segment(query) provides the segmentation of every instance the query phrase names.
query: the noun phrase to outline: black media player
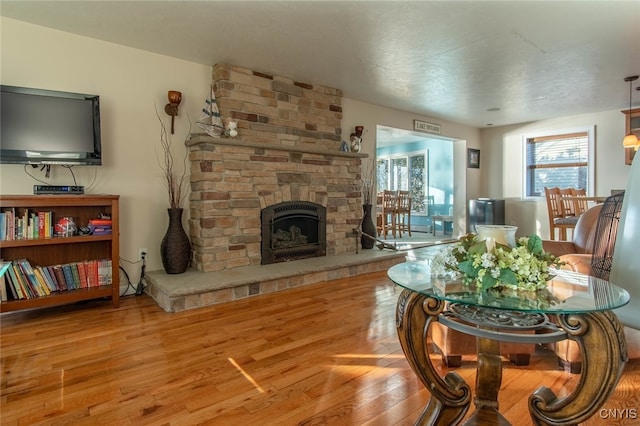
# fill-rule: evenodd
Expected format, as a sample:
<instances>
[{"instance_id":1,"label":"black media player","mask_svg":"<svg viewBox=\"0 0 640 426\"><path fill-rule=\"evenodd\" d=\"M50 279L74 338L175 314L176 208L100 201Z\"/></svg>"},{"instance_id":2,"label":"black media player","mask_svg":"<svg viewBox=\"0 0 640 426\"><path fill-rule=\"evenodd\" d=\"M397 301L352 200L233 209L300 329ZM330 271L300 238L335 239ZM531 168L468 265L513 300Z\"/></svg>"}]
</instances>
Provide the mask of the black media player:
<instances>
[{"instance_id":1,"label":"black media player","mask_svg":"<svg viewBox=\"0 0 640 426\"><path fill-rule=\"evenodd\" d=\"M33 193L37 195L48 194L55 194L59 195L62 194L69 194L80 195L84 194L84 186L69 186L47 185L34 185L33 189Z\"/></svg>"}]
</instances>

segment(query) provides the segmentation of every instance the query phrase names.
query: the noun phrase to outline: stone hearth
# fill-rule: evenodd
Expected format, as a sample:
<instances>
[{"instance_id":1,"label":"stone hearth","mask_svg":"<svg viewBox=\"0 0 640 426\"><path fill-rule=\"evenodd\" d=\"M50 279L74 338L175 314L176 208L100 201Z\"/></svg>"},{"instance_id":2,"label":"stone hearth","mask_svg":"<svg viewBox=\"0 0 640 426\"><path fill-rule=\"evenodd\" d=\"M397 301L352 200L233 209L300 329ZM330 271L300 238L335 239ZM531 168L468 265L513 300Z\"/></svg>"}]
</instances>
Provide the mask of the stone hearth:
<instances>
[{"instance_id":1,"label":"stone hearth","mask_svg":"<svg viewBox=\"0 0 640 426\"><path fill-rule=\"evenodd\" d=\"M383 271L398 263L404 262L408 252L372 249L339 256L325 256L267 265L257 265L224 270L215 272L203 272L193 269L178 275L169 275L162 270L148 272L146 276L147 286L145 292L153 298L161 308L168 312L177 312L222 303L230 302L283 290L372 272ZM352 247L359 243L354 236L351 242Z\"/></svg>"}]
</instances>

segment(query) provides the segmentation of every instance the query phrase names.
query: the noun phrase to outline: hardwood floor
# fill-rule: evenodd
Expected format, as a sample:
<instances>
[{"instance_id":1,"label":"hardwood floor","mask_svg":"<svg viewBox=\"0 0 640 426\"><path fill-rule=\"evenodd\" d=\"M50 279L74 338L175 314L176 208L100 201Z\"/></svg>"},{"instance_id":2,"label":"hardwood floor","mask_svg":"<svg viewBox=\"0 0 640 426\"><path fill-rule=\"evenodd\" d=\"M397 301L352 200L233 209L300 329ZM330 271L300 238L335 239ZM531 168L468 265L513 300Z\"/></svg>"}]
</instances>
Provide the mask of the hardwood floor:
<instances>
[{"instance_id":1,"label":"hardwood floor","mask_svg":"<svg viewBox=\"0 0 640 426\"><path fill-rule=\"evenodd\" d=\"M147 296L123 298L119 309L114 309L109 301L95 301L77 305L1 316L1 425L53 424L58 425L197 425L411 425L430 396L410 370L399 345L395 327L395 304L400 291L383 273L375 273L178 313L165 313ZM528 394L545 384L560 396L569 391L579 378L559 370L551 353L541 349L533 357L529 367L517 367L505 363L499 408L513 425L531 425L527 409ZM606 411L590 420L586 425L637 424L639 419L629 419L640 407L640 362L629 362L617 390L604 407ZM471 357L457 371L473 388L476 367ZM613 409L628 409L615 415L626 419L612 419Z\"/></svg>"}]
</instances>

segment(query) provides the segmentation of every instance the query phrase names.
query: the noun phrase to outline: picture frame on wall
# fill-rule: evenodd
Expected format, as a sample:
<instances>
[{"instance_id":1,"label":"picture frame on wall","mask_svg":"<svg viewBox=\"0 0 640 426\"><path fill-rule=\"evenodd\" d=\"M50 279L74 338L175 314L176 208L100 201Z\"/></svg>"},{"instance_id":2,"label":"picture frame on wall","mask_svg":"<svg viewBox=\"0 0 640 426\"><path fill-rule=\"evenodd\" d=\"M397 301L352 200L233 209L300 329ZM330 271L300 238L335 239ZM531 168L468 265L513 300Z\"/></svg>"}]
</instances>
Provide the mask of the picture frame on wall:
<instances>
[{"instance_id":1,"label":"picture frame on wall","mask_svg":"<svg viewBox=\"0 0 640 426\"><path fill-rule=\"evenodd\" d=\"M470 168L480 168L480 151L481 150L477 149L468 148L467 153L467 167Z\"/></svg>"}]
</instances>

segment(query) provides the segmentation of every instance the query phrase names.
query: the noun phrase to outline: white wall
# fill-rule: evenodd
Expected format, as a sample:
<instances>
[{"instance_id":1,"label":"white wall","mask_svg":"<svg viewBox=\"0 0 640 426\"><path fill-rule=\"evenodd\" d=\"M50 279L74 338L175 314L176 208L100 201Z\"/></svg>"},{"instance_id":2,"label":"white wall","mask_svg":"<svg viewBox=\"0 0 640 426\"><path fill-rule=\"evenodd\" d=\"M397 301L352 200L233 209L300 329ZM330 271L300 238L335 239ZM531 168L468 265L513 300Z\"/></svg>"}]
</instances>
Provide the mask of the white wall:
<instances>
[{"instance_id":1,"label":"white wall","mask_svg":"<svg viewBox=\"0 0 640 426\"><path fill-rule=\"evenodd\" d=\"M1 48L0 80L2 84L95 94L100 95L103 159L103 165L99 167L73 167L79 184L87 187L85 192L119 194L121 210L121 258L131 261L137 261L139 247L149 248L147 270L162 269L159 247L168 223L167 213L168 201L161 170L156 160L159 144L159 123L154 110L155 102L164 122L169 125L169 117L164 112L168 89L181 90L183 97L173 142L176 152L175 159L179 165L185 152L183 142L188 132L187 112L193 121L197 120L211 81L212 71L210 67L45 28L5 18L0 18ZM0 194L31 194L36 182L24 172L24 167L19 165L1 165L0 170ZM73 183L68 170L55 166L47 184L68 185ZM140 274L140 264L123 263L135 285ZM29 171L44 180L44 174L28 166Z\"/></svg>"},{"instance_id":2,"label":"white wall","mask_svg":"<svg viewBox=\"0 0 640 426\"><path fill-rule=\"evenodd\" d=\"M440 124L442 129L442 136L456 140L454 144L454 207L454 235L460 235L466 233L466 200L470 198L476 198L482 195L480 191L483 158L481 156L481 169L466 169L466 147L480 148L480 133L479 129L469 126L453 123L430 117L361 102L347 98L343 98L342 139L348 141L350 135L355 129L356 125L364 125L362 152L368 154L370 158L375 158L376 142L376 125L381 125L413 131L413 119Z\"/></svg>"},{"instance_id":3,"label":"white wall","mask_svg":"<svg viewBox=\"0 0 640 426\"><path fill-rule=\"evenodd\" d=\"M625 116L618 110L564 117L523 124L483 129L481 133L483 150L491 152L491 156L482 158L484 170L482 192L488 197L506 199L506 223L519 225L518 235L526 235L536 232L544 238L549 238L548 214L545 197L528 199L523 194L524 180L524 137L539 134L545 134L570 130L595 128L595 178L593 195L609 196L612 189L622 189L626 187L630 166L624 165L624 151L621 143L625 133Z\"/></svg>"}]
</instances>

